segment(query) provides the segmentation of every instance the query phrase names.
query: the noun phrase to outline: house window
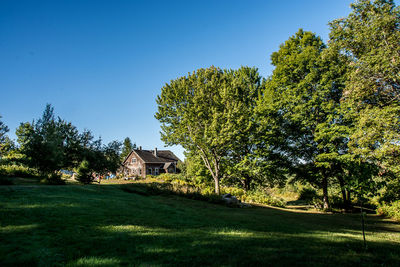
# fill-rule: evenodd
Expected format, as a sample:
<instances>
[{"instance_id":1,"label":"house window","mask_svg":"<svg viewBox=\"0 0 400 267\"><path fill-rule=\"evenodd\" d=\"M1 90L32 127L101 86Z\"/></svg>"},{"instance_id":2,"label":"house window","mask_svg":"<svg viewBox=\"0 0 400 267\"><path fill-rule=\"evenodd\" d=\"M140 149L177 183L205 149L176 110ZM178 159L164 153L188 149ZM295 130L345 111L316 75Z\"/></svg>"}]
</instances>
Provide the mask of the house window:
<instances>
[{"instance_id":1,"label":"house window","mask_svg":"<svg viewBox=\"0 0 400 267\"><path fill-rule=\"evenodd\" d=\"M154 170L154 174L157 175L159 175L159 168L155 168Z\"/></svg>"},{"instance_id":2,"label":"house window","mask_svg":"<svg viewBox=\"0 0 400 267\"><path fill-rule=\"evenodd\" d=\"M132 158L131 161L131 163L136 163L136 158Z\"/></svg>"},{"instance_id":3,"label":"house window","mask_svg":"<svg viewBox=\"0 0 400 267\"><path fill-rule=\"evenodd\" d=\"M148 168L148 174L152 175L152 168Z\"/></svg>"}]
</instances>

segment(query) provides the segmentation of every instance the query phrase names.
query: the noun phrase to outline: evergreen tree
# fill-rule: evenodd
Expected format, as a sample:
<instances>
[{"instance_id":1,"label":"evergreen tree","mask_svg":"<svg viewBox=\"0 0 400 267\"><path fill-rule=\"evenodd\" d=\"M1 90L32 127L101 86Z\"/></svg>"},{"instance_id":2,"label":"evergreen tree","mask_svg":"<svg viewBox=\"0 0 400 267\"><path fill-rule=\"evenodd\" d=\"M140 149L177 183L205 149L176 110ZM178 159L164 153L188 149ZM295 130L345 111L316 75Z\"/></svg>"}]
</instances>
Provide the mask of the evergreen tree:
<instances>
[{"instance_id":1,"label":"evergreen tree","mask_svg":"<svg viewBox=\"0 0 400 267\"><path fill-rule=\"evenodd\" d=\"M1 144L5 141L6 135L9 130L9 128L5 125L3 121L0 120L0 143ZM2 116L0 116L0 118L1 120Z\"/></svg>"},{"instance_id":2,"label":"evergreen tree","mask_svg":"<svg viewBox=\"0 0 400 267\"><path fill-rule=\"evenodd\" d=\"M90 184L92 181L93 183L94 178L92 174L92 171L89 166L89 162L87 160L83 160L80 164L76 170L77 176L77 180L82 183L85 184Z\"/></svg>"},{"instance_id":3,"label":"evergreen tree","mask_svg":"<svg viewBox=\"0 0 400 267\"><path fill-rule=\"evenodd\" d=\"M37 168L41 173L43 175L48 175L60 169L63 165L64 156L63 145L63 139L60 133L58 125L54 115L54 108L49 104L47 104L42 116L37 122L21 124L16 132L20 146L21 151L29 160L31 167Z\"/></svg>"},{"instance_id":4,"label":"evergreen tree","mask_svg":"<svg viewBox=\"0 0 400 267\"><path fill-rule=\"evenodd\" d=\"M7 136L7 131L8 133L9 129L4 123L4 122L0 120L0 159L4 156L10 151L14 149L14 144L12 140ZM0 115L0 119L2 118Z\"/></svg>"},{"instance_id":5,"label":"evergreen tree","mask_svg":"<svg viewBox=\"0 0 400 267\"><path fill-rule=\"evenodd\" d=\"M129 154L132 150L136 149L136 144L133 144L130 138L128 137L126 137L123 142L122 150L121 153L120 158L120 160L122 163Z\"/></svg>"}]
</instances>

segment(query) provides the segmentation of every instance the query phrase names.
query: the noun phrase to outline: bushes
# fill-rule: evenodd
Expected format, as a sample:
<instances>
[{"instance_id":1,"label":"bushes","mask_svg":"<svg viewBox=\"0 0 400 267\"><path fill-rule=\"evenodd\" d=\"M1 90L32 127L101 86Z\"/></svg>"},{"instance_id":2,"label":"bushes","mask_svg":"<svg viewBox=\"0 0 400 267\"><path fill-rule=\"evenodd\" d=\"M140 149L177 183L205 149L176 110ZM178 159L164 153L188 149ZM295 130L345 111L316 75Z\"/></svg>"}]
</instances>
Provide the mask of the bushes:
<instances>
[{"instance_id":1,"label":"bushes","mask_svg":"<svg viewBox=\"0 0 400 267\"><path fill-rule=\"evenodd\" d=\"M121 189L126 192L133 193L146 196L153 195L175 195L197 200L205 201L213 203L223 203L223 202L220 196L213 194L204 194L199 191L196 187L188 185L183 185L168 183L150 182L152 183L143 183L125 184L121 186Z\"/></svg>"},{"instance_id":2,"label":"bushes","mask_svg":"<svg viewBox=\"0 0 400 267\"><path fill-rule=\"evenodd\" d=\"M214 188L210 186L206 186L200 187L187 182L181 174L162 174L156 177L159 179L151 179L152 182L148 183L127 185L123 186L123 190L144 195L149 195L170 194L177 195L193 199L206 201L214 203L223 203L221 196L214 194ZM284 207L286 204L284 200L273 196L264 191L259 190L247 192L240 188L232 187L221 187L221 194L230 194L236 197L240 200L246 202L270 205L280 207Z\"/></svg>"},{"instance_id":3,"label":"bushes","mask_svg":"<svg viewBox=\"0 0 400 267\"><path fill-rule=\"evenodd\" d=\"M246 194L246 193L243 189L234 187L222 187L221 190L221 194L230 194L236 197L241 200L243 200L243 196L247 195ZM211 190L214 191L214 188L210 187Z\"/></svg>"},{"instance_id":4,"label":"bushes","mask_svg":"<svg viewBox=\"0 0 400 267\"><path fill-rule=\"evenodd\" d=\"M378 207L377 212L380 215L384 215L392 218L398 221L400 221L400 200L398 200L392 203L386 203L384 202Z\"/></svg>"},{"instance_id":5,"label":"bushes","mask_svg":"<svg viewBox=\"0 0 400 267\"><path fill-rule=\"evenodd\" d=\"M93 181L92 172L89 167L89 163L87 160L83 160L79 166L76 171L77 173L77 180L80 182L84 184L89 184Z\"/></svg>"},{"instance_id":6,"label":"bushes","mask_svg":"<svg viewBox=\"0 0 400 267\"><path fill-rule=\"evenodd\" d=\"M34 169L25 166L17 165L0 165L0 185L10 185L15 184L13 180L7 178L12 178L16 177L23 178L34 178L41 179L40 183L46 184L57 185L61 185L65 184L65 180L61 179L61 174L55 172L48 175L42 176Z\"/></svg>"},{"instance_id":7,"label":"bushes","mask_svg":"<svg viewBox=\"0 0 400 267\"><path fill-rule=\"evenodd\" d=\"M256 191L250 191L246 192L246 194L241 197L241 200L246 202L253 203L265 204L267 205L279 207L285 207L286 203L283 199L279 199L270 195L263 191L259 190L254 190Z\"/></svg>"},{"instance_id":8,"label":"bushes","mask_svg":"<svg viewBox=\"0 0 400 267\"><path fill-rule=\"evenodd\" d=\"M41 183L47 184L50 185L66 185L65 180L62 179L62 175L63 174L54 172L54 173L49 174L47 177L42 180L41 179Z\"/></svg>"},{"instance_id":9,"label":"bushes","mask_svg":"<svg viewBox=\"0 0 400 267\"><path fill-rule=\"evenodd\" d=\"M38 176L37 171L31 168L19 165L0 165L0 176L7 177L21 177L23 178L36 177Z\"/></svg>"},{"instance_id":10,"label":"bushes","mask_svg":"<svg viewBox=\"0 0 400 267\"><path fill-rule=\"evenodd\" d=\"M153 177L163 181L166 182L180 181L186 183L186 181L185 177L181 174L165 173L163 173L157 176L153 176Z\"/></svg>"},{"instance_id":11,"label":"bushes","mask_svg":"<svg viewBox=\"0 0 400 267\"><path fill-rule=\"evenodd\" d=\"M312 202L315 198L318 198L318 195L316 190L312 188L304 187L300 190L298 200L303 200L308 202Z\"/></svg>"}]
</instances>

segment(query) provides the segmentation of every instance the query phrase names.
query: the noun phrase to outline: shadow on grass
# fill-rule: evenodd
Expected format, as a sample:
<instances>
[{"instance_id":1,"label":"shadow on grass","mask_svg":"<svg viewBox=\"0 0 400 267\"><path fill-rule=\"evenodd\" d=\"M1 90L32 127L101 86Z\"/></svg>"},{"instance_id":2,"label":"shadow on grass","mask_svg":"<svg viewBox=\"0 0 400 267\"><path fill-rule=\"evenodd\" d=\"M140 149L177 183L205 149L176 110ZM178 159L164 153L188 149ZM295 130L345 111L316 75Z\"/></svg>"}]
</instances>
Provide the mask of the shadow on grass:
<instances>
[{"instance_id":1,"label":"shadow on grass","mask_svg":"<svg viewBox=\"0 0 400 267\"><path fill-rule=\"evenodd\" d=\"M374 216L368 216L367 227L368 251L363 250L360 228L359 215L296 213L278 209L256 207L248 209L231 208L219 205L172 196L146 196L124 192L118 185L95 186L31 187L13 187L13 192L0 187L0 266L29 265L47 266L52 265L87 266L136 265L214 265L218 266L255 265L343 265L399 265L400 245L399 225Z\"/></svg>"}]
</instances>

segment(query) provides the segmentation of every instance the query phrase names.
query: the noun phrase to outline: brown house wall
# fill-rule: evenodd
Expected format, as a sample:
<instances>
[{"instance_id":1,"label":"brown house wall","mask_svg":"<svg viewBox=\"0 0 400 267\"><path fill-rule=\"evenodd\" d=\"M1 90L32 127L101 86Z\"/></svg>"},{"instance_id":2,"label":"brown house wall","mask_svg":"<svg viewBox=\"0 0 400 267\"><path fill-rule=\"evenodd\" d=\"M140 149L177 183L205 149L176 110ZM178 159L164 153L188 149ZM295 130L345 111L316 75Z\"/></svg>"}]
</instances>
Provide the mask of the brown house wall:
<instances>
[{"instance_id":1,"label":"brown house wall","mask_svg":"<svg viewBox=\"0 0 400 267\"><path fill-rule=\"evenodd\" d=\"M136 175L131 171L140 168L141 168L142 172L141 175L139 173L138 175L143 177L146 177L142 175L145 175L145 165L146 165L143 160L141 160L133 151L128 157L125 162L124 167L129 171L129 175ZM134 163L132 163L132 159L135 158L136 158L136 162Z\"/></svg>"},{"instance_id":2,"label":"brown house wall","mask_svg":"<svg viewBox=\"0 0 400 267\"><path fill-rule=\"evenodd\" d=\"M124 163L123 172L125 175L132 176L137 175L144 178L149 174L149 168L153 169L152 170L151 175L155 175L155 168L159 168L159 174L167 172L170 173L175 173L176 167L175 169L176 162L175 162L169 167L167 171L162 167L164 167L164 163L146 163L134 152L132 152L125 161ZM136 173L134 170L139 169L137 168L141 167L141 174ZM136 158L136 162L132 164L132 158Z\"/></svg>"},{"instance_id":3,"label":"brown house wall","mask_svg":"<svg viewBox=\"0 0 400 267\"><path fill-rule=\"evenodd\" d=\"M158 168L159 170L159 174L164 173L165 173L164 168L163 170L164 163L147 163L146 166L146 174L150 174L149 171L148 169L150 168L152 169L152 173L151 174L154 175L155 175L155 168Z\"/></svg>"}]
</instances>

